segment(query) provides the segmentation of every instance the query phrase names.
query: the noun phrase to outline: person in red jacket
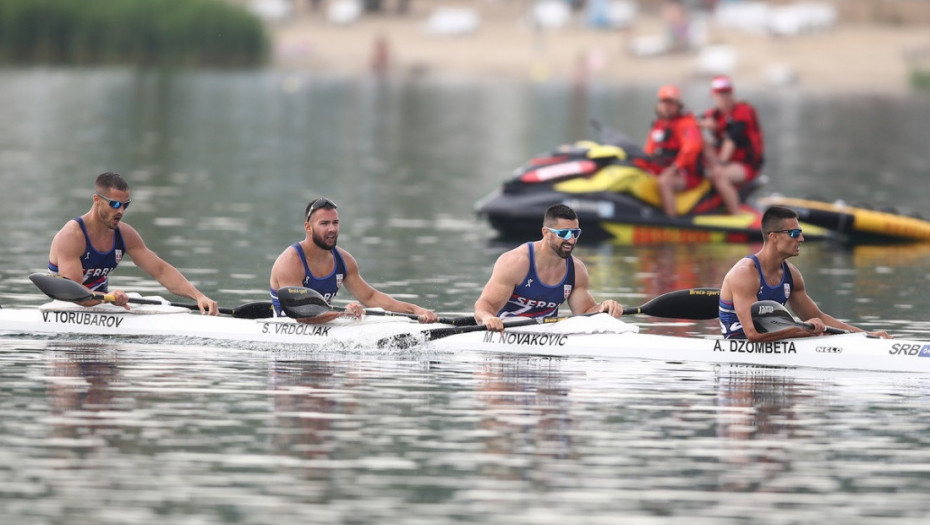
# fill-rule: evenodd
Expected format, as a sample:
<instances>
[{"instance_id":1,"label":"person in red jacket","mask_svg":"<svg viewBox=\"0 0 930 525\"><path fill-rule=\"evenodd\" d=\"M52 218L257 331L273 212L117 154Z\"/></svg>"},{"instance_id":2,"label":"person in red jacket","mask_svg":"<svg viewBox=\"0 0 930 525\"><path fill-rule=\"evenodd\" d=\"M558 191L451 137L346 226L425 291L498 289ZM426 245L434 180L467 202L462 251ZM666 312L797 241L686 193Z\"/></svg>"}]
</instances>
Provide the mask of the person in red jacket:
<instances>
[{"instance_id":1,"label":"person in red jacket","mask_svg":"<svg viewBox=\"0 0 930 525\"><path fill-rule=\"evenodd\" d=\"M711 91L715 106L704 113L699 124L707 130L712 138L705 151L706 171L730 213L735 214L739 212L740 202L737 186L754 179L760 172L764 159L763 134L754 107L743 101L736 101L733 94L733 86L729 77L721 75L713 78L711 84Z\"/></svg>"},{"instance_id":2,"label":"person in red jacket","mask_svg":"<svg viewBox=\"0 0 930 525\"><path fill-rule=\"evenodd\" d=\"M700 183L703 177L703 165L702 152L704 144L700 128L696 119L690 112L684 111L679 89L673 85L666 85L659 88L656 109L657 118L653 123L645 144L644 151L652 158L637 164L657 176L664 213L671 217L676 217L675 198L676 193L695 187Z\"/></svg>"}]
</instances>

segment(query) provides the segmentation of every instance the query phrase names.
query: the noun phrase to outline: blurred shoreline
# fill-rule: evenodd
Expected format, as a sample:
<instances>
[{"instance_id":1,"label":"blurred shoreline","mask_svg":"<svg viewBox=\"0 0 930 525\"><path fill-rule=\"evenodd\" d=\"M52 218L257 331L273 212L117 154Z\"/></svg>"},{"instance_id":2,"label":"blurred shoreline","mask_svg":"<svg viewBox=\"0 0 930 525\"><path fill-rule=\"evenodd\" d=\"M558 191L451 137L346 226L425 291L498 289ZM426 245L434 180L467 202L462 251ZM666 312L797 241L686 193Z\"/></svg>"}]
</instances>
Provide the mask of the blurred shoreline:
<instances>
[{"instance_id":1,"label":"blurred shoreline","mask_svg":"<svg viewBox=\"0 0 930 525\"><path fill-rule=\"evenodd\" d=\"M641 58L630 52L636 42L659 36L666 30L659 14L641 13L632 27L621 30L583 28L579 15L563 29L533 29L521 4L481 3L479 25L474 33L455 36L443 36L427 33L426 22L434 8L424 2L417 2L403 15L392 12L367 14L347 26L329 23L324 10L296 12L287 20L272 24L273 46L272 66L279 69L355 75L380 74L396 77L467 78L529 80L539 82L605 83L613 85L652 86L669 83L683 85L705 82L713 73L705 66L708 49L726 50L736 61L728 70L738 89L763 90L795 90L820 93L903 94L911 91L910 70L916 62L927 68L930 33L924 25L900 26L842 22L829 29L782 38L733 30L724 31L707 24L704 48Z\"/></svg>"}]
</instances>

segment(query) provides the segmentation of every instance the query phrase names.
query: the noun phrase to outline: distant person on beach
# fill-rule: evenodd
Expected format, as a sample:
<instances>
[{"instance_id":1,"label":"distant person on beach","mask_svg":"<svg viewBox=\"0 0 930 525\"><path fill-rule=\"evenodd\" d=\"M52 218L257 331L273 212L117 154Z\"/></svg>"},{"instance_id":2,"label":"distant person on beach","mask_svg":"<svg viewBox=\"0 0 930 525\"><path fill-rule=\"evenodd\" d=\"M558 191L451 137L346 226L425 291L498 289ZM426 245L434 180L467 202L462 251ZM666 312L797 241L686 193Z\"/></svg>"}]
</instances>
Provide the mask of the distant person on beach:
<instances>
[{"instance_id":1,"label":"distant person on beach","mask_svg":"<svg viewBox=\"0 0 930 525\"><path fill-rule=\"evenodd\" d=\"M202 314L218 315L217 303L202 293L182 275L180 271L162 259L145 245L139 233L122 219L131 203L128 183L118 173L106 172L96 178L91 210L86 213L67 222L53 238L50 249L48 268L50 272L80 283L90 290L114 295L113 304L129 309L127 294L122 290L108 291L108 277L125 255L129 255L134 263L174 294L195 300ZM80 304L87 306L98 305L101 301L92 300Z\"/></svg>"},{"instance_id":2,"label":"distant person on beach","mask_svg":"<svg viewBox=\"0 0 930 525\"><path fill-rule=\"evenodd\" d=\"M364 314L364 307L379 307L392 312L411 313L419 316L421 322L436 322L437 314L414 304L397 300L371 286L360 275L358 263L350 253L337 246L340 222L336 204L328 198L323 197L310 201L305 210L305 239L292 244L279 255L272 268L270 278L270 293L276 316L283 316L277 290L289 286L310 288L319 292L329 304L343 285L359 301L348 304L345 309L345 313L336 311L325 313L306 321L315 324L325 323L347 314L360 319Z\"/></svg>"},{"instance_id":3,"label":"distant person on beach","mask_svg":"<svg viewBox=\"0 0 930 525\"><path fill-rule=\"evenodd\" d=\"M707 173L730 213L735 214L739 213L740 204L738 186L756 178L760 172L764 161L764 144L762 131L755 108L745 101L738 101L734 98L732 81L729 77L721 75L713 78L711 82L711 92L715 105L704 113L699 124L707 131L711 140L707 142L704 153Z\"/></svg>"},{"instance_id":4,"label":"distant person on beach","mask_svg":"<svg viewBox=\"0 0 930 525\"><path fill-rule=\"evenodd\" d=\"M675 194L695 187L702 181L704 169L702 155L704 143L697 120L690 112L685 111L678 88L672 84L660 87L657 96L656 112L657 118L653 123L643 150L651 159L637 159L636 164L657 176L663 209L668 217L676 217Z\"/></svg>"},{"instance_id":5,"label":"distant person on beach","mask_svg":"<svg viewBox=\"0 0 930 525\"><path fill-rule=\"evenodd\" d=\"M725 276L721 288L719 304L719 319L723 336L728 339L747 339L754 342L761 342L792 338L824 335L825 326L856 332L865 330L844 323L823 312L807 294L804 280L800 271L786 260L798 255L804 239L796 211L780 206L772 206L764 212L761 222L763 241L761 250L738 261ZM788 304L793 312L814 327L810 330L800 327L791 327L774 332L761 333L755 329L751 311L753 302L771 299L783 305ZM868 333L875 337L890 338L886 331L876 331Z\"/></svg>"},{"instance_id":6,"label":"distant person on beach","mask_svg":"<svg viewBox=\"0 0 930 525\"><path fill-rule=\"evenodd\" d=\"M479 325L484 325L490 331L501 331L505 328L502 319L508 317L555 317L561 304L567 301L573 314L606 312L615 317L622 315L623 307L613 299L598 303L588 289L589 279L587 269L583 262L572 256L572 252L581 234L577 215L573 209L562 204L549 206L544 216L542 228L542 239L527 243L504 253L497 260L492 270L492 274L475 305L475 319Z\"/></svg>"},{"instance_id":7,"label":"distant person on beach","mask_svg":"<svg viewBox=\"0 0 930 525\"><path fill-rule=\"evenodd\" d=\"M691 47L691 31L688 11L682 0L668 0L662 7L662 18L667 36L668 40L671 44L669 51L677 52L686 51Z\"/></svg>"}]
</instances>

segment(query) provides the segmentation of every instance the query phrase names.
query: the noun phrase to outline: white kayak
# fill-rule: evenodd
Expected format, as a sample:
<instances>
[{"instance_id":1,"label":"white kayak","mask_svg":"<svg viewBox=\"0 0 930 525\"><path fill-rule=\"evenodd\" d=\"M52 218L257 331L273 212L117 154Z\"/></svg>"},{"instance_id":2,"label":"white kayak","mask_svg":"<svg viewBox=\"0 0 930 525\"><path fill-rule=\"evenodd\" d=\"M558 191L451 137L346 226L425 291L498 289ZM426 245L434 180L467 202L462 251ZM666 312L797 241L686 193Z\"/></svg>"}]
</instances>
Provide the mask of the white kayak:
<instances>
[{"instance_id":1,"label":"white kayak","mask_svg":"<svg viewBox=\"0 0 930 525\"><path fill-rule=\"evenodd\" d=\"M346 349L380 349L415 346L427 350L454 351L470 350L512 354L564 357L625 358L766 366L918 373L930 375L930 341L870 338L862 334L846 334L759 343L708 337L686 337L639 333L639 328L604 314L571 317L558 322L508 328L502 333L486 332L477 327L453 327L449 325L419 324L410 320L368 316L362 321L342 319L323 325L302 324L288 318L242 319L224 316L212 317L171 306L134 306L131 311L105 304L87 308L64 302L54 301L37 308L0 308L0 333L68 337L85 335L124 337L175 341L188 338L209 340Z\"/></svg>"}]
</instances>

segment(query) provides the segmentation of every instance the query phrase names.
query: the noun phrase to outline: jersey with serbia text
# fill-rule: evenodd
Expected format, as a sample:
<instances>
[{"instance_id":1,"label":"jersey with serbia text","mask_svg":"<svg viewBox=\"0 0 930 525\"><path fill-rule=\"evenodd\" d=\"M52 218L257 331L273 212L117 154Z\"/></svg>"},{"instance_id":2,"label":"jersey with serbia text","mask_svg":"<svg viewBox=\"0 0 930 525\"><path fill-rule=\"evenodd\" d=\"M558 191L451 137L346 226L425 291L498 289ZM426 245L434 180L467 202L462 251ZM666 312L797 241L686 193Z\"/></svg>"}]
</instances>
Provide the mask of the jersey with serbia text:
<instances>
[{"instance_id":1,"label":"jersey with serbia text","mask_svg":"<svg viewBox=\"0 0 930 525\"><path fill-rule=\"evenodd\" d=\"M338 249L334 247L331 251L335 262L333 271L327 276L320 278L315 277L311 272L303 250L298 241L290 246L298 253L304 267L305 276L302 282L303 287L310 288L318 292L323 296L327 303L331 303L341 286L346 273L346 269L344 261ZM275 289L270 289L271 298L275 313L275 316L280 317L284 315L282 311L279 298Z\"/></svg>"},{"instance_id":2,"label":"jersey with serbia text","mask_svg":"<svg viewBox=\"0 0 930 525\"><path fill-rule=\"evenodd\" d=\"M106 293L108 286L108 275L120 262L125 251L125 245L118 226L115 231L113 248L106 252L100 252L95 249L90 241L84 221L81 217L74 218L80 227L85 238L85 252L81 259L83 274L82 284L92 291ZM59 267L49 262L48 267L51 274L58 275Z\"/></svg>"},{"instance_id":3,"label":"jersey with serbia text","mask_svg":"<svg viewBox=\"0 0 930 525\"><path fill-rule=\"evenodd\" d=\"M529 269L524 279L514 290L509 300L497 314L500 318L517 316L524 317L553 317L557 314L559 306L568 298L572 291L575 280L574 264L572 256L566 259L566 273L562 280L555 285L549 286L541 282L536 273L534 249L534 243L530 241L527 245L529 252Z\"/></svg>"},{"instance_id":4,"label":"jersey with serbia text","mask_svg":"<svg viewBox=\"0 0 930 525\"><path fill-rule=\"evenodd\" d=\"M753 260L759 275L760 287L757 293L757 300L772 300L784 305L788 302L793 284L793 278L787 263L782 263L783 276L781 282L773 286L769 286L764 277L758 258L753 254L746 257ZM721 299L719 303L719 315L721 330L724 337L728 339L745 339L745 333L736 313L732 302Z\"/></svg>"}]
</instances>

